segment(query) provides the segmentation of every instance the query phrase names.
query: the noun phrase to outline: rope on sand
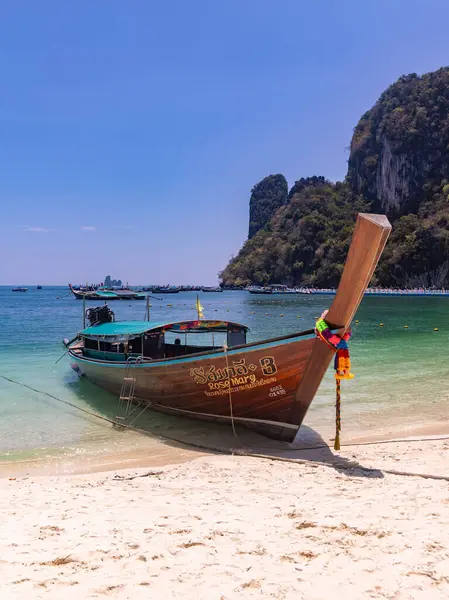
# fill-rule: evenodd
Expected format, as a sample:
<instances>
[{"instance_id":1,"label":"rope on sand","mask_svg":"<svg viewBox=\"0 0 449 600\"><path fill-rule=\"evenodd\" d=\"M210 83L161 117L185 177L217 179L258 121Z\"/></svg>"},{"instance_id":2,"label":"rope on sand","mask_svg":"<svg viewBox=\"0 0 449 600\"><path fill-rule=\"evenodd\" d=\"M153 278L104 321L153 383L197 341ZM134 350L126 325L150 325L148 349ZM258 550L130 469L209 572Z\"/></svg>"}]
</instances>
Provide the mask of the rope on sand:
<instances>
[{"instance_id":1,"label":"rope on sand","mask_svg":"<svg viewBox=\"0 0 449 600\"><path fill-rule=\"evenodd\" d=\"M297 459L278 456L269 456L264 454L209 446L181 440L177 438L120 423L120 427L147 435L152 434L161 438L178 443L185 446L201 450L234 456L245 456L267 460L312 466L321 466L341 470L356 470L377 475L379 472L397 476L417 477L436 480L449 481L449 476L404 471L393 469L379 469L361 466L358 462L341 464L337 462L311 461L304 459ZM71 407L93 417L117 426L114 420L83 408L75 404L57 397L57 396L1 374L1 378L13 384L21 386ZM442 436L437 438L421 439L387 440L358 444L342 444L347 447L362 445L374 445L388 443L409 443L413 441L429 441L448 440L449 436ZM154 476L156 472L152 471L147 473L128 478L117 478L117 481L139 477ZM312 448L296 449L299 451L330 447L326 445L322 445Z\"/></svg>"}]
</instances>

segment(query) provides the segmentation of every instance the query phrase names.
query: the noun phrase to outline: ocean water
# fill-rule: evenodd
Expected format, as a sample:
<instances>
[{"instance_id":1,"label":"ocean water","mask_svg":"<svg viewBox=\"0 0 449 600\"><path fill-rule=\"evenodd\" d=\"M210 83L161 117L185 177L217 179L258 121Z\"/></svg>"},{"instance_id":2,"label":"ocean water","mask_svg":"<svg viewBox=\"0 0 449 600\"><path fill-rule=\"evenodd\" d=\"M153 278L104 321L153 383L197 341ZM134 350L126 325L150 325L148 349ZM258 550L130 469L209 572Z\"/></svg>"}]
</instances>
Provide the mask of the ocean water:
<instances>
[{"instance_id":1,"label":"ocean water","mask_svg":"<svg viewBox=\"0 0 449 600\"><path fill-rule=\"evenodd\" d=\"M41 291L30 285L27 293L13 293L10 286L0 288L0 461L13 461L65 455L86 456L98 453L131 451L135 448L153 450L161 443L156 434L168 435L189 430L191 435L201 437L212 426L148 412L146 416L148 428L156 435L146 436L117 429L107 423L30 388L49 393L57 398L97 414L114 418L117 398L76 375L65 352L61 339L73 337L82 326L82 305L64 287L45 287ZM399 433L404 435L428 424L437 424L443 429L449 422L449 365L447 343L449 331L449 298L368 297L364 299L357 315L350 347L355 379L342 384L342 402L343 436L351 437ZM250 328L249 340L261 339L312 328L315 320L332 300L326 296L253 296L246 292L201 293L206 318L222 318L247 324ZM326 376L306 418L307 426L321 432L332 432L334 419L335 385L331 369ZM186 292L162 297L162 301L152 300L151 319L195 319L195 294ZM117 319L144 319L145 302L110 302ZM26 386L10 382L4 376Z\"/></svg>"}]
</instances>

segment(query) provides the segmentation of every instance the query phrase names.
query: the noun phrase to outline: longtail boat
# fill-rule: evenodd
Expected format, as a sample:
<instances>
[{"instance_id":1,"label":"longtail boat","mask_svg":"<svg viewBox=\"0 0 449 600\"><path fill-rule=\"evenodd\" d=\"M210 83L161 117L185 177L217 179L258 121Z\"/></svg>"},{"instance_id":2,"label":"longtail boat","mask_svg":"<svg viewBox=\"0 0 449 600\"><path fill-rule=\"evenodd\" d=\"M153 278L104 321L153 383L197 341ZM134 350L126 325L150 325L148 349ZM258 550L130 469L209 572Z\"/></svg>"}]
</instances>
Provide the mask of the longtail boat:
<instances>
[{"instance_id":1,"label":"longtail boat","mask_svg":"<svg viewBox=\"0 0 449 600\"><path fill-rule=\"evenodd\" d=\"M333 349L316 336L314 329L257 342L246 343L247 326L233 322L199 319L194 321L140 322L106 322L85 328L70 342L66 342L75 370L103 388L132 402L148 405L152 410L199 419L238 424L274 438L289 441L294 439L334 354ZM338 290L325 319L330 328L344 333L348 329L373 274L391 229L388 219L382 215L359 214ZM199 336L204 336L210 340L198 345ZM221 335L225 340L224 345L217 342ZM127 383L130 391L124 393Z\"/></svg>"},{"instance_id":2,"label":"longtail boat","mask_svg":"<svg viewBox=\"0 0 449 600\"><path fill-rule=\"evenodd\" d=\"M95 300L103 300L107 301L114 300L145 300L146 296L145 294L131 290L119 289L121 290L108 290L104 289L88 290L77 290L69 284L70 291L72 292L76 299Z\"/></svg>"},{"instance_id":3,"label":"longtail boat","mask_svg":"<svg viewBox=\"0 0 449 600\"><path fill-rule=\"evenodd\" d=\"M156 286L154 286L150 288L151 293L162 294L168 294L179 293L182 289L178 286L164 286L160 287Z\"/></svg>"}]
</instances>

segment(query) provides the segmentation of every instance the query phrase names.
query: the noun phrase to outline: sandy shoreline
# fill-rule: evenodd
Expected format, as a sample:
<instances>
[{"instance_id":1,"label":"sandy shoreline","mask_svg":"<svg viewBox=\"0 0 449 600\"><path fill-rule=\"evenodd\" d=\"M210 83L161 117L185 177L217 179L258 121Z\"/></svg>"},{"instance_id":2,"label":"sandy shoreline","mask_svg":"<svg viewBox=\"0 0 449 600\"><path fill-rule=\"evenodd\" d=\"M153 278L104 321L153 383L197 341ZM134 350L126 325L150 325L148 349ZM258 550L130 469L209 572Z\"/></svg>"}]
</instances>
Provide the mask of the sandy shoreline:
<instances>
[{"instance_id":1,"label":"sandy shoreline","mask_svg":"<svg viewBox=\"0 0 449 600\"><path fill-rule=\"evenodd\" d=\"M333 447L334 435L334 426L310 427L304 424L293 444L272 440L244 429L237 429L238 437L233 436L231 428L223 427L208 428L201 425L197 428L189 430L177 430L172 437L172 441L157 437L157 433L147 438L138 434L140 442L131 447L125 445L123 450L96 452L86 449L82 451L73 451L51 458L38 458L18 460L0 460L0 478L31 475L78 475L111 471L133 468L143 468L183 463L205 455L215 454L217 450L232 454L263 454L293 458L308 456L308 448ZM359 446L388 442L392 440L444 438L449 435L449 422L429 422L411 426L391 425L375 432L355 430L343 431L341 442L343 449L353 449Z\"/></svg>"},{"instance_id":2,"label":"sandy shoreline","mask_svg":"<svg viewBox=\"0 0 449 600\"><path fill-rule=\"evenodd\" d=\"M301 462L282 462L242 456L199 456L182 464L153 468L66 476L20 476L0 479L0 505L3 523L0 529L0 598L25 598L173 598L230 600L234 598L322 599L337 598L447 598L449 594L449 481L387 474L386 469L446 477L449 454L449 440L428 439L343 448L338 456L327 448L301 452Z\"/></svg>"}]
</instances>

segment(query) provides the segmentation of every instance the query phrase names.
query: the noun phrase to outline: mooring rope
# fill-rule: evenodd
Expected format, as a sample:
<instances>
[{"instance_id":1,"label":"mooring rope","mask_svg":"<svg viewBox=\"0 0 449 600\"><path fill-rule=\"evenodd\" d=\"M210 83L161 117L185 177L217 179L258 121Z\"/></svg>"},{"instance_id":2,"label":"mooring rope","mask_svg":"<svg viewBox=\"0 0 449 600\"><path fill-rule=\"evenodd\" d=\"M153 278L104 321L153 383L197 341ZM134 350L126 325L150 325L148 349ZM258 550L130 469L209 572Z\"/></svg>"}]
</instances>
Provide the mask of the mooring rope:
<instances>
[{"instance_id":1,"label":"mooring rope","mask_svg":"<svg viewBox=\"0 0 449 600\"><path fill-rule=\"evenodd\" d=\"M381 469L370 467L365 467L356 462L348 464L335 462L313 461L275 456L233 449L229 449L210 446L184 441L174 437L124 424L118 424L114 420L83 408L71 402L62 399L52 394L1 374L1 378L11 383L28 389L37 393L48 397L98 419L123 428L147 435L152 434L164 439L178 443L185 446L201 450L234 456L233 455L257 458L272 461L284 462L309 466L322 466L339 470L357 470L375 475L380 472L397 476L404 476L438 480L449 481L449 476L426 473L419 473L389 469ZM389 443L409 443L413 441L424 442L428 441L447 440L449 436L442 436L437 438L415 439L384 440L376 442L367 442L359 444L342 444L346 447L365 445L373 445ZM330 448L325 444L320 446L297 449L293 451L303 451L321 448ZM138 477L146 477L145 473ZM267 450L275 450L268 447ZM281 449L276 451L283 452ZM290 452L293 450L285 450Z\"/></svg>"},{"instance_id":2,"label":"mooring rope","mask_svg":"<svg viewBox=\"0 0 449 600\"><path fill-rule=\"evenodd\" d=\"M336 427L336 431L334 445L334 450L340 450L340 443L341 421L341 385L340 378L336 378L336 421L335 423Z\"/></svg>"},{"instance_id":3,"label":"mooring rope","mask_svg":"<svg viewBox=\"0 0 449 600\"><path fill-rule=\"evenodd\" d=\"M227 353L228 348L225 343L223 347L226 363L226 367L228 387L228 391L229 403L231 423L233 433L236 438L239 439L235 429L234 417L233 412L232 396L231 387L231 382L229 369L228 352Z\"/></svg>"}]
</instances>

